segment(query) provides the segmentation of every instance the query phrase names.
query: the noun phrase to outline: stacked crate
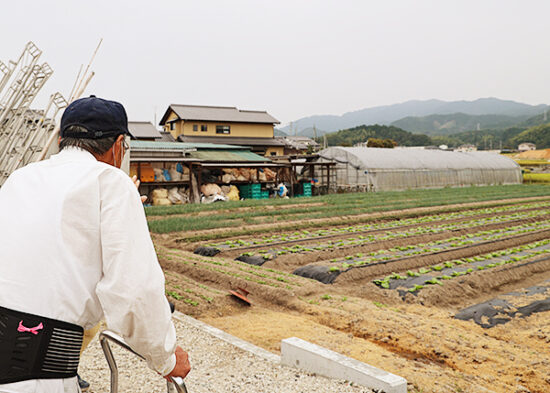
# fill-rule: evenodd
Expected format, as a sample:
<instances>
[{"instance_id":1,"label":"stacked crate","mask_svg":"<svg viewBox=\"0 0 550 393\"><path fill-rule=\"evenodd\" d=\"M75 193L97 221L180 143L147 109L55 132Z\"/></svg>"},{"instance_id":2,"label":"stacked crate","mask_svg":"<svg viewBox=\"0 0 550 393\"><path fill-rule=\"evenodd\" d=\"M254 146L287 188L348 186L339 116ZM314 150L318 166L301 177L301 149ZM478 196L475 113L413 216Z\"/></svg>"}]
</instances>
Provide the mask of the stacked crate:
<instances>
[{"instance_id":1,"label":"stacked crate","mask_svg":"<svg viewBox=\"0 0 550 393\"><path fill-rule=\"evenodd\" d=\"M303 192L302 194L296 194L296 197L311 197L312 195L312 186L310 182L304 182L303 184L302 182Z\"/></svg>"},{"instance_id":2,"label":"stacked crate","mask_svg":"<svg viewBox=\"0 0 550 393\"><path fill-rule=\"evenodd\" d=\"M312 195L312 184L309 182L305 183L303 183L303 196L307 197L311 197Z\"/></svg>"},{"instance_id":3,"label":"stacked crate","mask_svg":"<svg viewBox=\"0 0 550 393\"><path fill-rule=\"evenodd\" d=\"M262 195L261 184L257 183L253 184L246 184L238 186L241 198L250 199L262 199Z\"/></svg>"}]
</instances>

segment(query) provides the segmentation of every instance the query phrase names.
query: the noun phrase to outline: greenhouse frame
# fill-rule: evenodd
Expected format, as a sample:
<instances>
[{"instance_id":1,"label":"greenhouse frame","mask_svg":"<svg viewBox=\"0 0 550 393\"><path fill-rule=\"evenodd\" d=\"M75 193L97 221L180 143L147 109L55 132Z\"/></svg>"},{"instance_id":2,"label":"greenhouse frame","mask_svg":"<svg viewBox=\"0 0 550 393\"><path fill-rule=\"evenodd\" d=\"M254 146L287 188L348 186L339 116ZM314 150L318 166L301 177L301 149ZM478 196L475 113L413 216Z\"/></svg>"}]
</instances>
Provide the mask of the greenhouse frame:
<instances>
[{"instance_id":1,"label":"greenhouse frame","mask_svg":"<svg viewBox=\"0 0 550 393\"><path fill-rule=\"evenodd\" d=\"M369 191L403 190L407 189L424 188L458 187L476 185L491 185L520 184L522 180L521 169L515 161L499 154L486 152L457 152L434 149L392 149L357 147L331 147L319 152L319 161L333 161L337 163L331 171L331 183L336 184L337 188L353 187ZM324 173L321 179L322 184L326 178Z\"/></svg>"}]
</instances>

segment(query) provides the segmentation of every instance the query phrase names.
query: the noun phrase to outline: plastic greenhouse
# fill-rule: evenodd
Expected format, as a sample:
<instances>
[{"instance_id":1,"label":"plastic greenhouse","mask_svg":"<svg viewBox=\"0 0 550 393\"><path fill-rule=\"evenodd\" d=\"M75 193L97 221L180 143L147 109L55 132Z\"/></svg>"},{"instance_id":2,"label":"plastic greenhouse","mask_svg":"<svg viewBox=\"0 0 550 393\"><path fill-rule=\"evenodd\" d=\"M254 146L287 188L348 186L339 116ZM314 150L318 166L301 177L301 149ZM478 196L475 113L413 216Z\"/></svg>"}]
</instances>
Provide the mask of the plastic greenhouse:
<instances>
[{"instance_id":1,"label":"plastic greenhouse","mask_svg":"<svg viewBox=\"0 0 550 393\"><path fill-rule=\"evenodd\" d=\"M455 152L426 149L391 149L356 147L331 147L319 152L319 161L333 161L337 163L331 171L331 183L336 184L338 188L357 188L372 191L469 186L476 185L518 184L522 182L521 169L515 161L495 153L479 152ZM320 178L325 179L326 175Z\"/></svg>"}]
</instances>

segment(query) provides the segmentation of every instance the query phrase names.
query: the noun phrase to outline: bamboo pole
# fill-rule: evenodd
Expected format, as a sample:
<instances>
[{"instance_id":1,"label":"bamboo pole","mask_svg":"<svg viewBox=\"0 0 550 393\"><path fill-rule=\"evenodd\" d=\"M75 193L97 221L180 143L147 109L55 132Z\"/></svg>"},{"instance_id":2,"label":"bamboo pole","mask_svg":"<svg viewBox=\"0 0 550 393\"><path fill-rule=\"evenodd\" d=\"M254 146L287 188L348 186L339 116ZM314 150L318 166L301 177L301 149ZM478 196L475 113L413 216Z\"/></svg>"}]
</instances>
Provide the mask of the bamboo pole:
<instances>
[{"instance_id":1,"label":"bamboo pole","mask_svg":"<svg viewBox=\"0 0 550 393\"><path fill-rule=\"evenodd\" d=\"M45 157L51 146L53 142L59 134L60 128L60 122L57 123L55 127L48 139L37 161L42 161ZM79 98L95 74L93 71L88 77L81 88L79 92L75 95L75 99Z\"/></svg>"},{"instance_id":2,"label":"bamboo pole","mask_svg":"<svg viewBox=\"0 0 550 393\"><path fill-rule=\"evenodd\" d=\"M94 60L99 49L103 39L101 38L87 66L78 83L73 86L72 92L73 96L70 97L69 101L69 105L74 101L80 97L84 91L95 74L96 73L92 72L88 75L87 75L90 67ZM56 126L51 134L48 139L37 161L43 160L46 156L54 140L58 137L60 129L60 121ZM80 70L77 76L77 81L80 74Z\"/></svg>"}]
</instances>

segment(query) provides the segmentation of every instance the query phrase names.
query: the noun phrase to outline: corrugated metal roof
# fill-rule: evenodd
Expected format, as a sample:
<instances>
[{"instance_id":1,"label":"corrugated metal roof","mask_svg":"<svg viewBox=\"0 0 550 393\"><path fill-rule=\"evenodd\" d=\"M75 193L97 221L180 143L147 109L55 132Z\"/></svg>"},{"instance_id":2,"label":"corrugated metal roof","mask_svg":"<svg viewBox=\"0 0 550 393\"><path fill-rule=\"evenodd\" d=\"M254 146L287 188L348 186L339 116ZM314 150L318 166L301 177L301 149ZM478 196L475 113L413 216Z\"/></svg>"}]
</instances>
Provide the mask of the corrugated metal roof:
<instances>
[{"instance_id":1,"label":"corrugated metal roof","mask_svg":"<svg viewBox=\"0 0 550 393\"><path fill-rule=\"evenodd\" d=\"M146 138L150 139L152 138L157 139L161 139L161 135L159 131L155 127L151 122L147 122L128 121L128 128L130 132L131 136L137 139L142 138Z\"/></svg>"},{"instance_id":2,"label":"corrugated metal roof","mask_svg":"<svg viewBox=\"0 0 550 393\"><path fill-rule=\"evenodd\" d=\"M235 137L215 137L185 136L181 135L177 138L181 141L187 143L210 143L231 145L246 146L284 146L285 144L282 140L273 138L257 138Z\"/></svg>"},{"instance_id":3,"label":"corrugated metal roof","mask_svg":"<svg viewBox=\"0 0 550 393\"><path fill-rule=\"evenodd\" d=\"M235 150L198 150L190 153L190 157L205 161L226 162L240 162L238 161L247 162L270 162L270 160L249 151Z\"/></svg>"},{"instance_id":4,"label":"corrugated metal roof","mask_svg":"<svg viewBox=\"0 0 550 393\"><path fill-rule=\"evenodd\" d=\"M512 160L499 154L483 152L453 152L436 150L392 149L357 147L331 147L319 152L319 156L326 159L334 160L338 162L348 163L356 168L367 169L430 169L434 170L441 169L481 169L485 168L498 169L514 169L520 167Z\"/></svg>"},{"instance_id":5,"label":"corrugated metal roof","mask_svg":"<svg viewBox=\"0 0 550 393\"><path fill-rule=\"evenodd\" d=\"M171 110L175 112L180 119L185 120L209 121L226 122L258 123L277 124L281 123L265 111L240 110L235 107L205 106L171 104L160 121L160 125L164 124L168 115Z\"/></svg>"}]
</instances>

